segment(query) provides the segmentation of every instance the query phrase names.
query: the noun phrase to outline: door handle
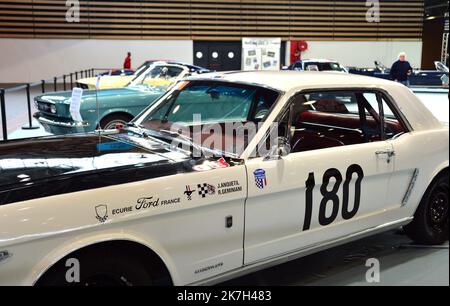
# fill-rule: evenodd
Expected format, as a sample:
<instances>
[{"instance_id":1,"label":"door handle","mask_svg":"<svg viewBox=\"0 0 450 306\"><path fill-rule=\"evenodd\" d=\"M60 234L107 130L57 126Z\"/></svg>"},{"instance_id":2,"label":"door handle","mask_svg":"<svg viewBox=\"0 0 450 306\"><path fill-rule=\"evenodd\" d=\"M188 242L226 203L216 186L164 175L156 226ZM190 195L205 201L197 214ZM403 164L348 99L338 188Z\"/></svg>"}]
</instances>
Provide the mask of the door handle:
<instances>
[{"instance_id":1,"label":"door handle","mask_svg":"<svg viewBox=\"0 0 450 306\"><path fill-rule=\"evenodd\" d=\"M396 152L394 150L388 149L387 150L383 150L377 151L374 153L378 156L383 155L387 155L388 159L387 160L388 163L390 163L392 157L396 156Z\"/></svg>"},{"instance_id":2,"label":"door handle","mask_svg":"<svg viewBox=\"0 0 450 306\"><path fill-rule=\"evenodd\" d=\"M380 150L382 151L378 151L374 154L379 155L388 155L388 157L392 157L396 155L395 151L393 150Z\"/></svg>"}]
</instances>

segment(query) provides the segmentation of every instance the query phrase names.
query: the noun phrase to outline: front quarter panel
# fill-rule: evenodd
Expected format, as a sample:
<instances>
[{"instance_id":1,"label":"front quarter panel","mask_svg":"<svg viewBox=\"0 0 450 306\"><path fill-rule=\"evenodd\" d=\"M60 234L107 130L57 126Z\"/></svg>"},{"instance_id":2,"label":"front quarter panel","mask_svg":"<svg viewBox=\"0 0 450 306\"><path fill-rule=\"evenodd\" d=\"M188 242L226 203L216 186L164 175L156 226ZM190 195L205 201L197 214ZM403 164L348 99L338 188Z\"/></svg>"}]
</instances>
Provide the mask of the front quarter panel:
<instances>
[{"instance_id":1,"label":"front quarter panel","mask_svg":"<svg viewBox=\"0 0 450 306\"><path fill-rule=\"evenodd\" d=\"M126 239L139 242L151 248L166 264L176 285L187 284L239 268L242 264L243 251L244 205L246 189L245 165L241 165L228 168L182 174L133 183L56 196L0 206L0 251L7 251L13 256L0 263L0 285L30 285L36 282L37 278L54 263L72 251L101 241ZM203 197L196 191L190 201L184 193L187 185L191 185L193 190L197 190L196 185L206 183L216 186L221 182L237 180L241 187L240 191L220 195L217 186L215 195ZM140 198L160 199L159 205L137 210L137 205ZM96 208L100 205L106 205L109 217L102 223L97 217ZM226 228L225 218L233 215L233 228ZM162 205L162 200L180 199L178 203Z\"/></svg>"},{"instance_id":2,"label":"front quarter panel","mask_svg":"<svg viewBox=\"0 0 450 306\"><path fill-rule=\"evenodd\" d=\"M83 100L82 113L83 120L88 122L93 129L98 126L100 121L107 116L116 113L124 113L128 114L133 118L149 105L157 100L163 93L142 92L135 90L123 90L123 92L117 94L104 97L96 97L95 95L91 95Z\"/></svg>"}]
</instances>

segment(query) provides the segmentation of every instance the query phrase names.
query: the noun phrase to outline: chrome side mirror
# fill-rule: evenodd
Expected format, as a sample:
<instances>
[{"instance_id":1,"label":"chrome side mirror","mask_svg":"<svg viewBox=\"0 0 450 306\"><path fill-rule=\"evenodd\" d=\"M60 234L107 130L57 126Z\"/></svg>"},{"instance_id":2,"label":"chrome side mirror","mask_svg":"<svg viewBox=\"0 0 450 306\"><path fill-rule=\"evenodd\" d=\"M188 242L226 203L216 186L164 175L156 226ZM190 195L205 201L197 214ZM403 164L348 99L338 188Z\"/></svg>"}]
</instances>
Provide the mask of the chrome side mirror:
<instances>
[{"instance_id":1,"label":"chrome side mirror","mask_svg":"<svg viewBox=\"0 0 450 306\"><path fill-rule=\"evenodd\" d=\"M284 137L278 137L276 140L276 144L272 147L269 153L265 156L263 160L265 161L280 160L284 157L289 155L291 151L291 147L289 141Z\"/></svg>"}]
</instances>

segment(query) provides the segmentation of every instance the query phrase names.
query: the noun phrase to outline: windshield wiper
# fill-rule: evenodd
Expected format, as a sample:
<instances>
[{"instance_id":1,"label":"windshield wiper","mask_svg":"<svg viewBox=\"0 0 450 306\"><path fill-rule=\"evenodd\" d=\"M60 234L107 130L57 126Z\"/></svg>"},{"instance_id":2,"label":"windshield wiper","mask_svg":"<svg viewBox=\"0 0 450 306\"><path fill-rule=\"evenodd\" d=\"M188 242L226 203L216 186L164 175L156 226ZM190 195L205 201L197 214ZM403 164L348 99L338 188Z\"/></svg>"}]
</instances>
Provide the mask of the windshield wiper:
<instances>
[{"instance_id":1,"label":"windshield wiper","mask_svg":"<svg viewBox=\"0 0 450 306\"><path fill-rule=\"evenodd\" d=\"M132 127L138 129L138 132L137 132L133 130L129 130L139 135L144 138L149 138L149 134L144 130L142 126L135 124L137 123L132 122L125 125L128 127Z\"/></svg>"},{"instance_id":2,"label":"windshield wiper","mask_svg":"<svg viewBox=\"0 0 450 306\"><path fill-rule=\"evenodd\" d=\"M160 132L168 135L173 139L179 138L185 141L190 143L197 152L201 154L201 156L194 156L194 154L192 151L193 157L197 157L201 158L203 155L204 150L209 152L216 156L222 156L229 155L238 158L238 155L225 152L225 151L214 149L208 148L194 142L192 138L184 135L177 132L167 130L162 130L158 131Z\"/></svg>"},{"instance_id":3,"label":"windshield wiper","mask_svg":"<svg viewBox=\"0 0 450 306\"><path fill-rule=\"evenodd\" d=\"M195 143L192 138L184 135L180 133L172 131L161 129L163 130L159 130L159 132L165 134L169 135L172 139L175 139L180 138L180 139L185 141L192 145L195 151L196 150L198 152L202 152L202 147L198 144Z\"/></svg>"}]
</instances>

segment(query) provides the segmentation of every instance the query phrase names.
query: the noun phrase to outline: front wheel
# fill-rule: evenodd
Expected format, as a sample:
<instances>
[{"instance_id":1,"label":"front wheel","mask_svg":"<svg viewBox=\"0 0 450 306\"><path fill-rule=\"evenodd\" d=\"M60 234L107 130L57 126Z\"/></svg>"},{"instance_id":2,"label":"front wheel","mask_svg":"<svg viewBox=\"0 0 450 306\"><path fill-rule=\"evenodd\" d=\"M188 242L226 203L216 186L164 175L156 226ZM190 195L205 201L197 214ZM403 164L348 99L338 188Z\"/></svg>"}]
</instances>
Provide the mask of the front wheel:
<instances>
[{"instance_id":1,"label":"front wheel","mask_svg":"<svg viewBox=\"0 0 450 306\"><path fill-rule=\"evenodd\" d=\"M100 123L100 129L107 130L111 130L115 129L119 126L124 126L133 119L131 116L123 114L112 114L102 119Z\"/></svg>"},{"instance_id":2,"label":"front wheel","mask_svg":"<svg viewBox=\"0 0 450 306\"><path fill-rule=\"evenodd\" d=\"M36 284L36 286L134 286L153 285L153 280L152 276L142 263L138 261L135 257L124 254L120 256L111 256L113 254L91 251L70 257L77 260L79 264L79 279L75 281L66 275L73 273L67 264L69 258L65 258L53 266Z\"/></svg>"},{"instance_id":3,"label":"front wheel","mask_svg":"<svg viewBox=\"0 0 450 306\"><path fill-rule=\"evenodd\" d=\"M435 179L425 194L415 214L413 222L406 226L405 228L407 235L417 243L425 245L439 245L445 243L449 238L449 179L448 172L445 172L444 174Z\"/></svg>"}]
</instances>

